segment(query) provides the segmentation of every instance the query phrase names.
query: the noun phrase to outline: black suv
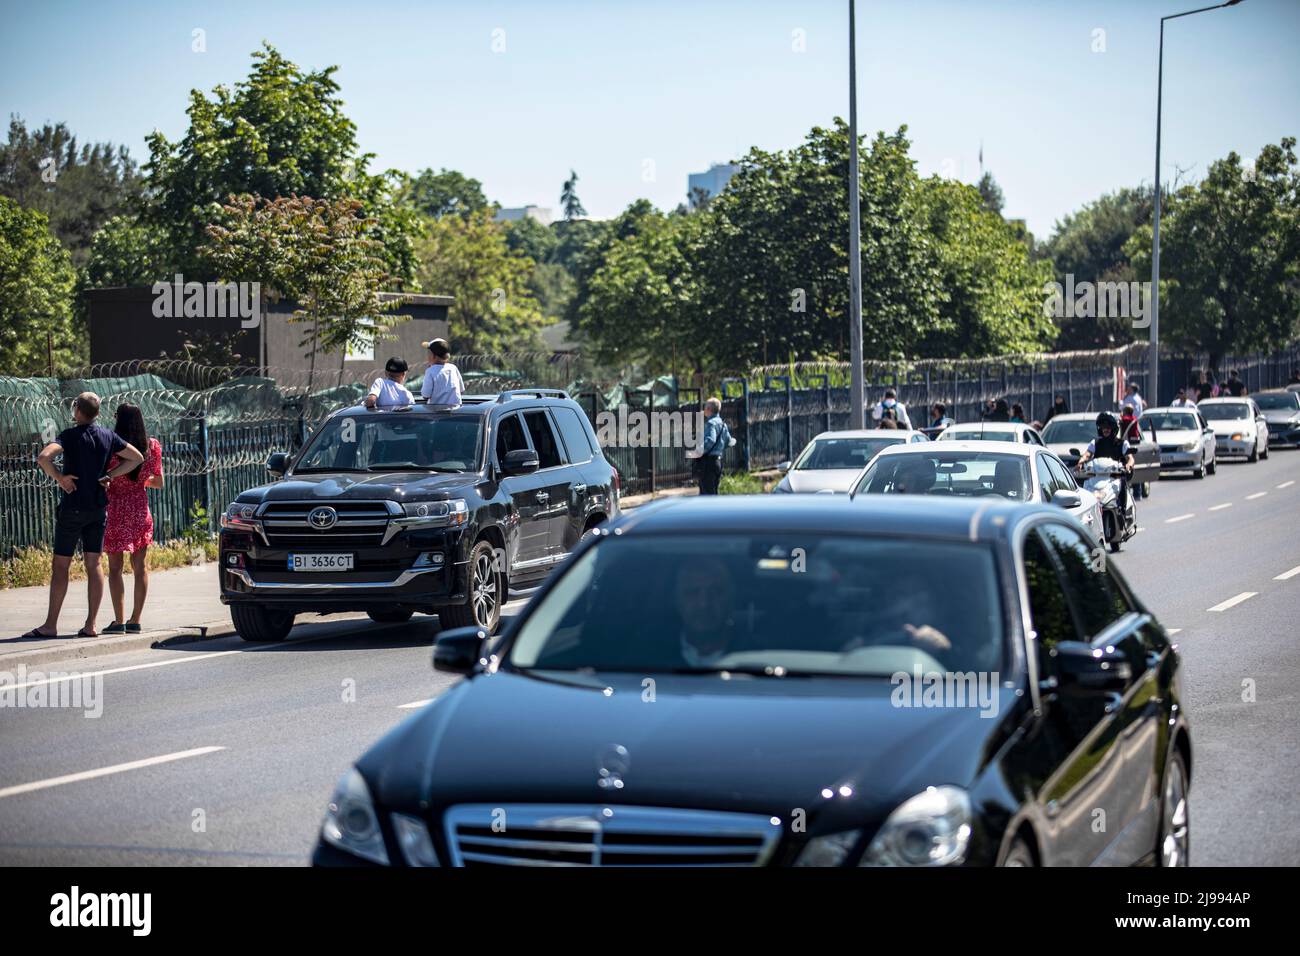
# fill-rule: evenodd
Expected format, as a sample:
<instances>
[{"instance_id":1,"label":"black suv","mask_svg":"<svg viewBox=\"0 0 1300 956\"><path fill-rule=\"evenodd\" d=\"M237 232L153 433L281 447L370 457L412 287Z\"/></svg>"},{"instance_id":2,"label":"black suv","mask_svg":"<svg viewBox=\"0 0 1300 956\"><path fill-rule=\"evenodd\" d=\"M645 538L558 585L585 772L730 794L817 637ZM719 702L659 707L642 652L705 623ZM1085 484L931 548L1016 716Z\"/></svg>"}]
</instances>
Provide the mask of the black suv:
<instances>
[{"instance_id":1,"label":"black suv","mask_svg":"<svg viewBox=\"0 0 1300 956\"><path fill-rule=\"evenodd\" d=\"M230 606L234 627L246 641L280 641L288 635L298 612L366 611L377 623L401 623L417 611L438 613L443 627L477 626L492 633L508 596L535 588L590 529L618 515L619 475L603 456L590 422L579 405L558 389L519 389L486 396L466 396L457 408L423 405L377 410L354 406L331 413L296 456L272 454L266 468L278 480L241 493L222 515L220 542L220 600Z\"/></svg>"}]
</instances>

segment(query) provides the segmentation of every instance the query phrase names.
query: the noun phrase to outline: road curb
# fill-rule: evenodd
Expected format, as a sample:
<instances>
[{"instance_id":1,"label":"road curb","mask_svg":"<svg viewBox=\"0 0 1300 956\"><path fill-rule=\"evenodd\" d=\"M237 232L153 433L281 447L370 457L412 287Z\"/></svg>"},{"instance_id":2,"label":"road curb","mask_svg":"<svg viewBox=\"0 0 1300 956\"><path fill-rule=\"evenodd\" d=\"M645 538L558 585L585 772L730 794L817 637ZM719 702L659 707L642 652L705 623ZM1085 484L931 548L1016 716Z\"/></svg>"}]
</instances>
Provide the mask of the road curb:
<instances>
[{"instance_id":1,"label":"road curb","mask_svg":"<svg viewBox=\"0 0 1300 956\"><path fill-rule=\"evenodd\" d=\"M144 634L93 638L68 638L65 644L29 650L0 653L0 671L11 671L20 664L29 668L55 662L65 662L89 659L106 655L155 648L167 648L214 640L232 635L236 632L228 618L189 626L153 631Z\"/></svg>"}]
</instances>

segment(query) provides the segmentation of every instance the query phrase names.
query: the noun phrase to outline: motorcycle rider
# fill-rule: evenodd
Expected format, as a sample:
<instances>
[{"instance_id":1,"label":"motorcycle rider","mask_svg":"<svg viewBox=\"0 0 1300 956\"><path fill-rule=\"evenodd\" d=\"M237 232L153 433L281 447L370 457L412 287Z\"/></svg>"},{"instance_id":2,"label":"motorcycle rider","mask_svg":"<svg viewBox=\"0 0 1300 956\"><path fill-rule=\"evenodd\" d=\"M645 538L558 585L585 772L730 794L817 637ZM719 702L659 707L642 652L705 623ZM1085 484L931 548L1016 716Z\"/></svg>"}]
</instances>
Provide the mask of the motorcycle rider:
<instances>
[{"instance_id":1,"label":"motorcycle rider","mask_svg":"<svg viewBox=\"0 0 1300 956\"><path fill-rule=\"evenodd\" d=\"M1120 435L1117 420L1108 412L1102 412L1096 418L1097 438L1090 442L1085 451L1080 457L1078 464L1080 468L1093 458L1109 458L1123 463L1126 475L1120 479L1120 488L1118 504L1120 512L1127 520L1128 508L1128 482L1131 477L1135 464L1134 451L1129 442Z\"/></svg>"}]
</instances>

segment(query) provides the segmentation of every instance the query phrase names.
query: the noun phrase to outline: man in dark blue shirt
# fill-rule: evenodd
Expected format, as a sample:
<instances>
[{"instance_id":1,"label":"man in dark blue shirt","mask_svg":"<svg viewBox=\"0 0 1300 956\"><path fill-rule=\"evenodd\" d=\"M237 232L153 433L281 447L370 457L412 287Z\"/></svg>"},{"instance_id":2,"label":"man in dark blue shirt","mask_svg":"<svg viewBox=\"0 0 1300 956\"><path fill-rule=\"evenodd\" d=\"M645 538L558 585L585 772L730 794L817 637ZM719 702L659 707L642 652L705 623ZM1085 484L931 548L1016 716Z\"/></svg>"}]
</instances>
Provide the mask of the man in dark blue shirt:
<instances>
[{"instance_id":1,"label":"man in dark blue shirt","mask_svg":"<svg viewBox=\"0 0 1300 956\"><path fill-rule=\"evenodd\" d=\"M87 574L88 612L86 623L77 636L96 637L95 622L103 592L103 577L100 562L106 519L108 481L132 470L143 461L142 453L110 430L93 423L99 414L100 400L94 393L84 392L76 399L73 407L74 427L67 429L43 449L37 459L38 466L60 485L62 497L57 510L48 615L43 625L28 632L24 638L57 637L58 618L67 590L70 566L77 546L80 542ZM120 461L111 471L106 468L115 453ZM55 467L54 460L62 452L63 468Z\"/></svg>"}]
</instances>

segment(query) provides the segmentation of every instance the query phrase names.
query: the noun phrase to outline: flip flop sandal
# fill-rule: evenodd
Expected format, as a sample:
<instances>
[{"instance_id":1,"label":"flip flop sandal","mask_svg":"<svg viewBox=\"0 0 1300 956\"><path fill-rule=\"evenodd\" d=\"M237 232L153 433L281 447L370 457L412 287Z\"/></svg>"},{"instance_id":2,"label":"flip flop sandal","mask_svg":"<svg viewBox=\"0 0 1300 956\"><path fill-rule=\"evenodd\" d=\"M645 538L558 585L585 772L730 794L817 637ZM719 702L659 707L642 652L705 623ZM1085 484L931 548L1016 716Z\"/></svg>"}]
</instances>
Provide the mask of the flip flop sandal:
<instances>
[{"instance_id":1,"label":"flip flop sandal","mask_svg":"<svg viewBox=\"0 0 1300 956\"><path fill-rule=\"evenodd\" d=\"M101 633L106 634L119 634L126 633L127 629L126 625L117 622L113 622L105 628Z\"/></svg>"},{"instance_id":2,"label":"flip flop sandal","mask_svg":"<svg viewBox=\"0 0 1300 956\"><path fill-rule=\"evenodd\" d=\"M100 636L98 632L88 632L85 628L81 628L76 635L77 637L90 638Z\"/></svg>"},{"instance_id":3,"label":"flip flop sandal","mask_svg":"<svg viewBox=\"0 0 1300 956\"><path fill-rule=\"evenodd\" d=\"M45 634L40 632L38 628L34 628L22 635L20 639L49 639L59 636L56 634Z\"/></svg>"}]
</instances>

